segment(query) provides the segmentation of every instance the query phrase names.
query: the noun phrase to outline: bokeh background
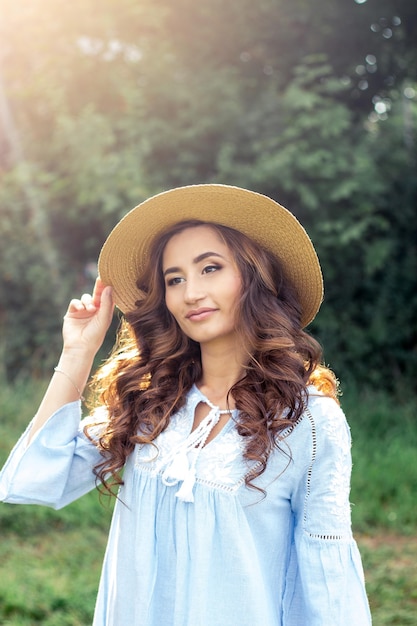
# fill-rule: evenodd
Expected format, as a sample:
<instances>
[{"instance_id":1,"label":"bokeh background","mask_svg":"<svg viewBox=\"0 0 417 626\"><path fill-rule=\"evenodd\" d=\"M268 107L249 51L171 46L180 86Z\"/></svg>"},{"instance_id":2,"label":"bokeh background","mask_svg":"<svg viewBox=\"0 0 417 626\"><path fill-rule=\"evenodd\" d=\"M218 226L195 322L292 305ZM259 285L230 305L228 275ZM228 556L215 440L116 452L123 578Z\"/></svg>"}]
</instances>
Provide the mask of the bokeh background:
<instances>
[{"instance_id":1,"label":"bokeh background","mask_svg":"<svg viewBox=\"0 0 417 626\"><path fill-rule=\"evenodd\" d=\"M309 329L323 343L325 359L342 381L342 401L351 423L354 442L353 520L362 548L376 624L416 624L417 607L415 556L411 559L417 525L417 385L417 6L415 0L141 0L0 0L0 20L0 437L1 462L35 408L60 351L62 318L69 298L92 289L98 253L106 236L122 215L147 197L173 186L209 182L239 185L270 195L297 215L313 239L323 266L326 295L321 311ZM0 624L90 624L98 573L110 514L93 495L59 513L31 507L0 506ZM117 319L103 351L110 349Z\"/></svg>"}]
</instances>

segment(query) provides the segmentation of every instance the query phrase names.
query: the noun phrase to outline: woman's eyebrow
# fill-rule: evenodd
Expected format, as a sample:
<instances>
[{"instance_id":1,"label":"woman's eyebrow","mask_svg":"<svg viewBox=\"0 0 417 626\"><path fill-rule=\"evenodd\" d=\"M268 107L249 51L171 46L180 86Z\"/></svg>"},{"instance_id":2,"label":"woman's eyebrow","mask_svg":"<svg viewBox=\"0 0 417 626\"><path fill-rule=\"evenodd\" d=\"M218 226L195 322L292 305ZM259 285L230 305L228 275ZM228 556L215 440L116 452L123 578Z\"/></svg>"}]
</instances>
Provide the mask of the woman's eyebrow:
<instances>
[{"instance_id":1,"label":"woman's eyebrow","mask_svg":"<svg viewBox=\"0 0 417 626\"><path fill-rule=\"evenodd\" d=\"M224 260L224 257L220 254L212 251L208 251L199 255L193 259L193 263L196 264L200 262L209 257L218 257ZM177 266L178 267L173 267L167 268L163 273L164 278L167 274L171 273L175 273L180 272L181 268Z\"/></svg>"}]
</instances>

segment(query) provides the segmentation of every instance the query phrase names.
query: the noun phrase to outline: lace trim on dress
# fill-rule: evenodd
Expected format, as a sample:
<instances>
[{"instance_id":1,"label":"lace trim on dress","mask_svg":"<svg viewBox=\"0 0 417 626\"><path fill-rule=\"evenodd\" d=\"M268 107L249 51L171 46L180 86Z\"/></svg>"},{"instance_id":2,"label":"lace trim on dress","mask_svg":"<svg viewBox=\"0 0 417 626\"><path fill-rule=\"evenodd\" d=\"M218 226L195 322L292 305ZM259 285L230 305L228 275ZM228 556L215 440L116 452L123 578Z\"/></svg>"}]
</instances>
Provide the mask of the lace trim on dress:
<instances>
[{"instance_id":1,"label":"lace trim on dress","mask_svg":"<svg viewBox=\"0 0 417 626\"><path fill-rule=\"evenodd\" d=\"M239 434L234 424L238 410L234 409L225 412L231 414L231 419L214 439L207 444L195 448L195 441L191 444L190 436L197 437L197 429L190 434L190 430L196 405L201 402L210 404L200 390L194 386L190 391L185 405L172 417L167 427L152 444L138 445L135 455L135 465L138 471L146 473L153 477L164 476L164 484L175 487L182 480L188 478L189 482L179 494L179 498L184 499L184 490L187 501L192 502L194 482L218 490L233 494L245 483L246 477L252 473L257 465L252 461L244 459L245 441ZM211 411L205 419L209 421L213 415ZM220 409L211 405L216 411ZM201 441L205 436L200 434Z\"/></svg>"},{"instance_id":2,"label":"lace trim on dress","mask_svg":"<svg viewBox=\"0 0 417 626\"><path fill-rule=\"evenodd\" d=\"M334 468L328 477L328 493L323 497L323 501L329 504L327 510L331 515L335 519L343 526L350 527L350 507L349 503L350 485L350 476L351 468L347 458L350 451L350 441L346 434L345 426L335 415L333 419L327 420L323 426L329 437L333 442L338 452L337 458L334 459ZM311 493L311 484L313 469L317 454L317 431L314 419L308 407L305 412L311 424L312 440L312 457L307 473L307 480L303 519L305 528L307 528L308 513L307 511L308 503ZM343 539L344 535L329 533L318 534L312 533L308 533L311 538L324 539Z\"/></svg>"},{"instance_id":3,"label":"lace trim on dress","mask_svg":"<svg viewBox=\"0 0 417 626\"><path fill-rule=\"evenodd\" d=\"M318 534L308 533L308 535L311 539L315 539L327 541L339 541L344 539L346 535L342 535L322 534Z\"/></svg>"}]
</instances>

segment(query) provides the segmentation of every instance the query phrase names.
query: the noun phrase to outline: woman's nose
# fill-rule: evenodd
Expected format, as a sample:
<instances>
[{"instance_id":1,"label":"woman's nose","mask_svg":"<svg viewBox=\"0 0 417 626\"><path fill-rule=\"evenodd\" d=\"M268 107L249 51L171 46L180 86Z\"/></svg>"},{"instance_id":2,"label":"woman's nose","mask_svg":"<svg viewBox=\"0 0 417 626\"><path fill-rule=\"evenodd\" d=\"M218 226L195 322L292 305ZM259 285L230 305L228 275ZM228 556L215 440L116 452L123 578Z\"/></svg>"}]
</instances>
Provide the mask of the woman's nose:
<instances>
[{"instance_id":1,"label":"woman's nose","mask_svg":"<svg viewBox=\"0 0 417 626\"><path fill-rule=\"evenodd\" d=\"M188 278L185 284L184 298L187 303L191 303L195 302L204 298L204 294L201 283L198 279Z\"/></svg>"}]
</instances>

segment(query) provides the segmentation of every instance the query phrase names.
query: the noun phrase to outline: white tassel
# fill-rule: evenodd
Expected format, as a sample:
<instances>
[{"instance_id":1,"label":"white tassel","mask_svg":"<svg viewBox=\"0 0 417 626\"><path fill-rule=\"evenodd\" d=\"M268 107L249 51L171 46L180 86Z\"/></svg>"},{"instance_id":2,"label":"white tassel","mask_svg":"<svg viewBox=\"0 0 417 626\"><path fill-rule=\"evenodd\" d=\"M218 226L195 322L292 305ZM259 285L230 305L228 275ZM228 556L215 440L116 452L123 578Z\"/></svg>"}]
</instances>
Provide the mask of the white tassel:
<instances>
[{"instance_id":1,"label":"white tassel","mask_svg":"<svg viewBox=\"0 0 417 626\"><path fill-rule=\"evenodd\" d=\"M169 486L177 484L181 480L185 480L188 474L190 467L186 450L178 450L177 454L173 457L171 462L165 470L162 475L162 480L165 485Z\"/></svg>"},{"instance_id":2,"label":"white tassel","mask_svg":"<svg viewBox=\"0 0 417 626\"><path fill-rule=\"evenodd\" d=\"M196 479L195 467L189 469L190 470L187 476L184 480L180 488L175 495L180 500L184 502L194 502L193 490Z\"/></svg>"},{"instance_id":3,"label":"white tassel","mask_svg":"<svg viewBox=\"0 0 417 626\"><path fill-rule=\"evenodd\" d=\"M207 439L212 430L219 420L221 414L231 413L226 410L220 410L209 402L211 409L209 413L196 429L177 448L171 452L166 460L166 464L165 469L162 475L162 482L167 486L175 486L179 481L183 481L181 486L175 495L180 500L186 502L194 502L193 490L196 480L196 465L199 454L204 446Z\"/></svg>"}]
</instances>

